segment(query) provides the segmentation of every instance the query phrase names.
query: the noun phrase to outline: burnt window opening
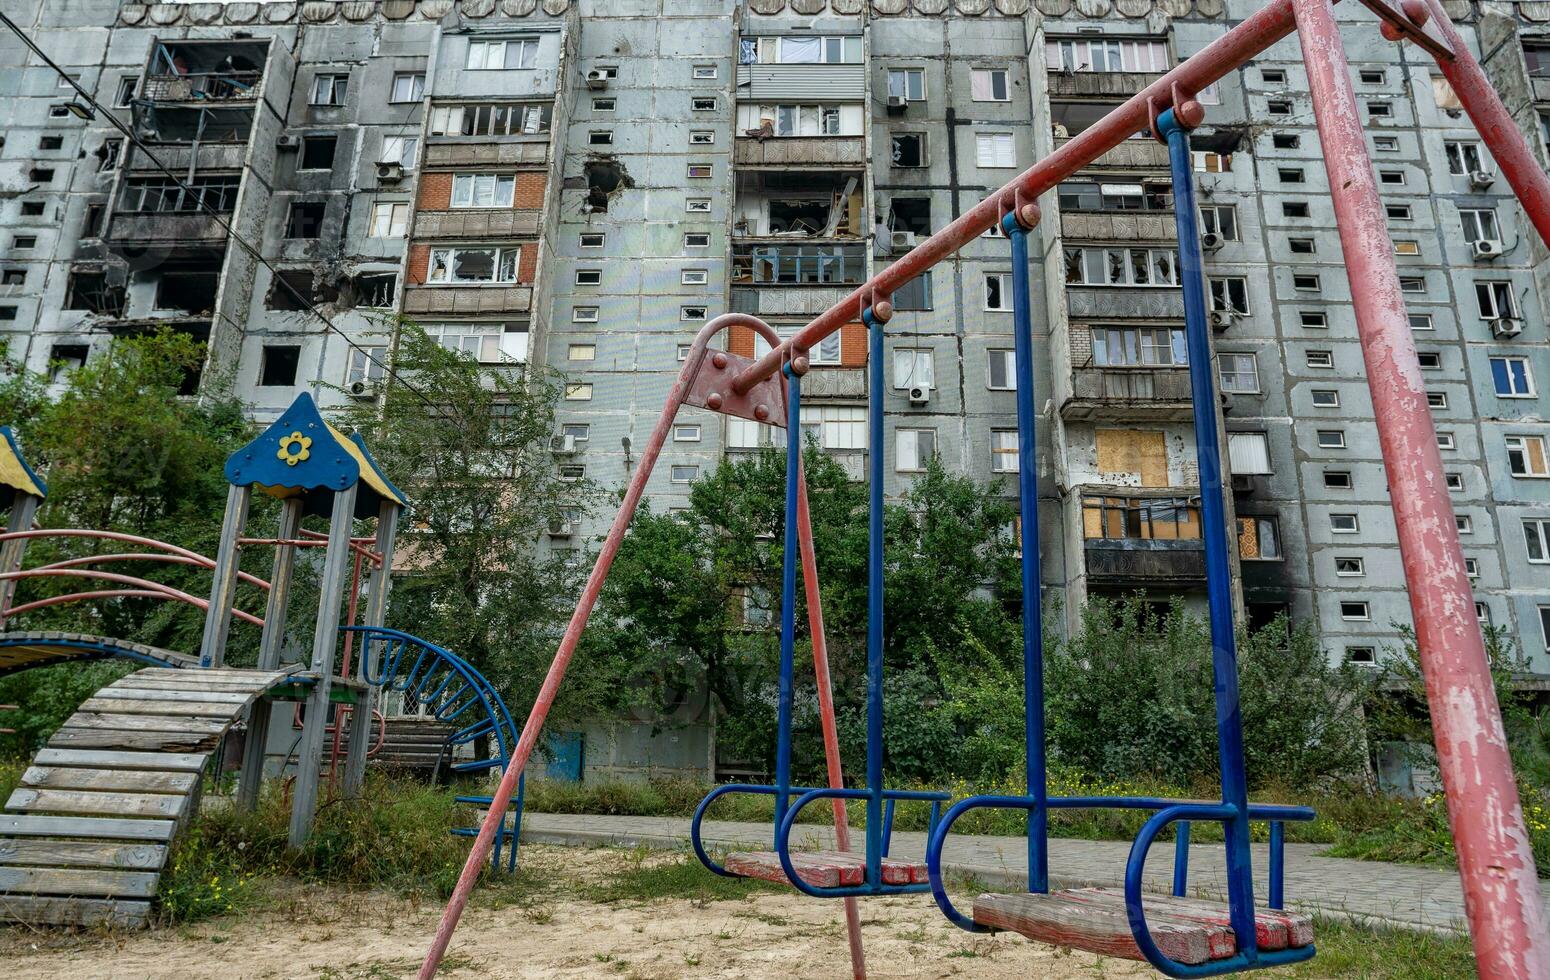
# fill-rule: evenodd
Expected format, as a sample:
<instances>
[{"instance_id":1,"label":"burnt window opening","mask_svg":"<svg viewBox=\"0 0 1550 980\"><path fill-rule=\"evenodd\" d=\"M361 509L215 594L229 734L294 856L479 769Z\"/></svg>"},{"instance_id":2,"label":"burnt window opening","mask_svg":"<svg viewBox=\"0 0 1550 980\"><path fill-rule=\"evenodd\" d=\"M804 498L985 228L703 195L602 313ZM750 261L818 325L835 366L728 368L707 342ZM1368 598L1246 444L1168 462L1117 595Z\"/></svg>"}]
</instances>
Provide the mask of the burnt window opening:
<instances>
[{"instance_id":1,"label":"burnt window opening","mask_svg":"<svg viewBox=\"0 0 1550 980\"><path fill-rule=\"evenodd\" d=\"M0 306L0 321L16 321L18 313L18 307L11 305Z\"/></svg>"},{"instance_id":2,"label":"burnt window opening","mask_svg":"<svg viewBox=\"0 0 1550 980\"><path fill-rule=\"evenodd\" d=\"M583 167L588 190L586 202L586 208L593 212L606 212L612 195L623 188L634 186L623 166L618 161L605 159L587 161Z\"/></svg>"},{"instance_id":3,"label":"burnt window opening","mask_svg":"<svg viewBox=\"0 0 1550 980\"><path fill-rule=\"evenodd\" d=\"M46 183L52 181L55 171L51 168L46 168L37 167L29 169L29 180L35 183Z\"/></svg>"},{"instance_id":4,"label":"burnt window opening","mask_svg":"<svg viewBox=\"0 0 1550 980\"><path fill-rule=\"evenodd\" d=\"M891 136L891 166L905 168L925 166L925 135L921 133L896 133Z\"/></svg>"},{"instance_id":5,"label":"burnt window opening","mask_svg":"<svg viewBox=\"0 0 1550 980\"><path fill-rule=\"evenodd\" d=\"M21 203L20 214L23 216L43 216L45 208L45 203L41 201L25 201ZM96 206L100 208L101 204Z\"/></svg>"},{"instance_id":6,"label":"burnt window opening","mask_svg":"<svg viewBox=\"0 0 1550 980\"><path fill-rule=\"evenodd\" d=\"M919 197L894 197L890 203L891 223L890 230L910 232L922 237L931 235L930 202L929 198Z\"/></svg>"},{"instance_id":7,"label":"burnt window opening","mask_svg":"<svg viewBox=\"0 0 1550 980\"><path fill-rule=\"evenodd\" d=\"M192 314L206 314L214 309L219 279L218 270L207 270L170 271L163 274L158 283L155 308L161 310L177 310Z\"/></svg>"},{"instance_id":8,"label":"burnt window opening","mask_svg":"<svg viewBox=\"0 0 1550 980\"><path fill-rule=\"evenodd\" d=\"M62 148L62 136L51 135L41 137L39 145L40 150L57 150Z\"/></svg>"},{"instance_id":9,"label":"burnt window opening","mask_svg":"<svg viewBox=\"0 0 1550 980\"><path fill-rule=\"evenodd\" d=\"M262 350L262 358L257 384L261 387L291 387L295 385L301 349L299 345L265 345Z\"/></svg>"},{"instance_id":10,"label":"burnt window opening","mask_svg":"<svg viewBox=\"0 0 1550 980\"><path fill-rule=\"evenodd\" d=\"M331 134L325 135L308 135L303 137L298 170L332 170L337 144L337 137Z\"/></svg>"},{"instance_id":11,"label":"burnt window opening","mask_svg":"<svg viewBox=\"0 0 1550 980\"><path fill-rule=\"evenodd\" d=\"M50 372L52 381L62 381L68 373L84 365L89 355L89 347L84 344L54 344L50 352Z\"/></svg>"},{"instance_id":12,"label":"burnt window opening","mask_svg":"<svg viewBox=\"0 0 1550 980\"><path fill-rule=\"evenodd\" d=\"M826 198L798 198L772 199L768 201L769 217L768 231L772 235L793 232L800 232L812 235L823 234L828 224L833 205L832 199Z\"/></svg>"},{"instance_id":13,"label":"burnt window opening","mask_svg":"<svg viewBox=\"0 0 1550 980\"><path fill-rule=\"evenodd\" d=\"M101 236L106 215L106 204L98 202L87 205L83 222L82 237L89 238L95 238ZM41 204L39 211L41 214Z\"/></svg>"},{"instance_id":14,"label":"burnt window opening","mask_svg":"<svg viewBox=\"0 0 1550 980\"><path fill-rule=\"evenodd\" d=\"M396 272L362 273L351 281L355 307L383 309L392 307L397 290L398 276Z\"/></svg>"},{"instance_id":15,"label":"burnt window opening","mask_svg":"<svg viewBox=\"0 0 1550 980\"><path fill-rule=\"evenodd\" d=\"M69 277L64 308L68 310L84 310L93 313L117 317L123 315L125 304L125 290L122 284L116 285L110 283L105 272L100 269L73 269Z\"/></svg>"},{"instance_id":16,"label":"burnt window opening","mask_svg":"<svg viewBox=\"0 0 1550 980\"><path fill-rule=\"evenodd\" d=\"M0 270L0 285L25 285L26 279L26 270L13 268L9 269Z\"/></svg>"},{"instance_id":17,"label":"burnt window opening","mask_svg":"<svg viewBox=\"0 0 1550 980\"><path fill-rule=\"evenodd\" d=\"M291 204L288 216L285 237L291 239L316 239L321 237L321 228L326 208L325 202L315 201L299 201Z\"/></svg>"},{"instance_id":18,"label":"burnt window opening","mask_svg":"<svg viewBox=\"0 0 1550 980\"><path fill-rule=\"evenodd\" d=\"M318 298L315 292L316 275L308 269L280 270L276 273L266 300L266 307L271 310L286 311L306 311L310 304L316 303Z\"/></svg>"}]
</instances>

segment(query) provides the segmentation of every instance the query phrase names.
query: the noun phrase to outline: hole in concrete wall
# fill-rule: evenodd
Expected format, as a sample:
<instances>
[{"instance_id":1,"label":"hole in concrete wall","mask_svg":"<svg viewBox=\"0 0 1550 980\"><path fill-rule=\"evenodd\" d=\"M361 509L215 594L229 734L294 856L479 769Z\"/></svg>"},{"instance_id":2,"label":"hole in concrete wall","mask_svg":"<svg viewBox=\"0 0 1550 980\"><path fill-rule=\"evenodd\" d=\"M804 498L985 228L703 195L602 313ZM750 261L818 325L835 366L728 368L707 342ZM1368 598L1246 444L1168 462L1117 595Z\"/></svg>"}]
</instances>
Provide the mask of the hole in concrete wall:
<instances>
[{"instance_id":1,"label":"hole in concrete wall","mask_svg":"<svg viewBox=\"0 0 1550 980\"><path fill-rule=\"evenodd\" d=\"M321 228L326 209L326 203L319 201L298 201L292 203L289 211L285 237L293 239L318 239L321 235Z\"/></svg>"},{"instance_id":2,"label":"hole in concrete wall","mask_svg":"<svg viewBox=\"0 0 1550 980\"><path fill-rule=\"evenodd\" d=\"M633 187L634 183L621 162L610 158L600 158L587 161L584 165L584 173L588 190L585 209L595 212L607 212L611 197L623 189Z\"/></svg>"},{"instance_id":3,"label":"hole in concrete wall","mask_svg":"<svg viewBox=\"0 0 1550 980\"><path fill-rule=\"evenodd\" d=\"M918 235L927 236L931 234L930 200L925 197L894 197L890 203L890 214L891 230L912 232Z\"/></svg>"},{"instance_id":4,"label":"hole in concrete wall","mask_svg":"<svg viewBox=\"0 0 1550 980\"><path fill-rule=\"evenodd\" d=\"M65 310L83 310L116 317L124 315L125 291L122 284L114 285L109 282L106 272L100 268L78 268L71 271L68 283Z\"/></svg>"},{"instance_id":5,"label":"hole in concrete wall","mask_svg":"<svg viewBox=\"0 0 1550 980\"><path fill-rule=\"evenodd\" d=\"M155 308L161 310L177 310L192 314L202 314L210 312L214 308L218 288L219 268L165 271L158 281Z\"/></svg>"},{"instance_id":6,"label":"hole in concrete wall","mask_svg":"<svg viewBox=\"0 0 1550 980\"><path fill-rule=\"evenodd\" d=\"M320 280L313 269L286 269L277 271L266 298L266 308L279 311L305 311L312 305L335 302L339 297L339 286Z\"/></svg>"}]
</instances>

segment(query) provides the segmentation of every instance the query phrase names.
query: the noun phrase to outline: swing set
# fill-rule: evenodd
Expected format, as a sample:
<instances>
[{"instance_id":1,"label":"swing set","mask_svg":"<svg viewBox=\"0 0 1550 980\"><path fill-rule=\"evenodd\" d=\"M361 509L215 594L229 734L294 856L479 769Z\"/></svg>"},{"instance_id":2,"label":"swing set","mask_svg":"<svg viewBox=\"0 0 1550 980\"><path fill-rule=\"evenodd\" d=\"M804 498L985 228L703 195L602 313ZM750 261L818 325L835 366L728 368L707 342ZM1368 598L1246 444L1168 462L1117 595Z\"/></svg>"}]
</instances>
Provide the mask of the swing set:
<instances>
[{"instance_id":1,"label":"swing set","mask_svg":"<svg viewBox=\"0 0 1550 980\"><path fill-rule=\"evenodd\" d=\"M1274 0L888 267L783 343L762 320L742 314L724 314L700 330L643 454L494 798L510 799L679 408L688 405L788 429L776 779L774 785L733 784L712 791L695 813L691 837L697 857L716 874L765 878L845 903L853 976L864 977L856 897L930 891L948 920L969 931L1010 930L1040 941L1146 960L1169 977L1204 977L1307 960L1315 954L1310 923L1283 908L1284 823L1314 818L1308 807L1259 805L1248 801L1234 639L1231 572L1212 363L1189 135L1206 114L1193 95L1296 31L1302 47L1389 484L1478 970L1489 978L1550 978L1550 938L1436 440L1332 0ZM1050 796L1046 785L1029 234L1040 221L1036 198L1142 130L1167 143L1172 173L1200 489L1221 783L1220 800ZM891 293L997 223L1008 233L1012 257L1022 556L1026 780L1024 795L971 796L942 811L948 794L886 789L883 768L883 356ZM866 777L863 787L843 786L800 444L799 409L808 351L859 314L869 333L869 572ZM1385 39L1410 42L1433 57L1486 142L1542 240L1550 244L1550 184L1509 114L1436 0L1360 0L1378 19ZM972 809L1020 809L1027 813L1027 889L1022 894L978 896L969 915L955 908L943 885L942 849L955 822ZM1051 809L1114 808L1151 812L1132 845L1121 888L1050 891L1047 828ZM829 785L813 788L790 785L796 589L800 569L808 612ZM731 793L772 795L775 805L772 851L732 853L719 864L704 849L700 827L710 803ZM1223 826L1226 904L1187 898L1190 826L1202 820ZM421 980L433 978L500 825L503 804L490 808L420 972ZM888 857L893 812L899 802L931 805L925 864ZM794 851L789 838L800 811L823 798L834 805L836 850ZM1142 895L1147 856L1155 839L1171 827L1175 838L1172 896ZM732 326L752 327L773 349L756 361L709 347L714 336ZM1269 823L1265 903L1257 904L1250 824ZM845 803L865 800L864 846L851 853Z\"/></svg>"}]
</instances>

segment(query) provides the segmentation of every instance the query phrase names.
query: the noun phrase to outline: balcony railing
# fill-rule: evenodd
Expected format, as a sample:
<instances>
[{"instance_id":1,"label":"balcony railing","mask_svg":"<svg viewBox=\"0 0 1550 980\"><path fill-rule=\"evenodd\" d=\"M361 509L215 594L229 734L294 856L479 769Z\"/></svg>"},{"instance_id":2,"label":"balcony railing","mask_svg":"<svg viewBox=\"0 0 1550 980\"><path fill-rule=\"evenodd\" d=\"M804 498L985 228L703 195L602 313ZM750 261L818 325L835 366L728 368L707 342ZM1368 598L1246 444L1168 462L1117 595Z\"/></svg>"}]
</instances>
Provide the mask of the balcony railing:
<instances>
[{"instance_id":1,"label":"balcony railing","mask_svg":"<svg viewBox=\"0 0 1550 980\"><path fill-rule=\"evenodd\" d=\"M1204 557L1198 496L1136 496L1088 494L1083 496L1082 509L1085 559L1088 577L1098 582L1192 582L1204 579Z\"/></svg>"},{"instance_id":2,"label":"balcony railing","mask_svg":"<svg viewBox=\"0 0 1550 980\"><path fill-rule=\"evenodd\" d=\"M1100 367L1085 365L1072 369L1071 396L1062 407L1062 416L1069 420L1103 418L1119 420L1124 418L1167 420L1183 420L1191 417L1191 386L1187 367L1160 368Z\"/></svg>"},{"instance_id":3,"label":"balcony railing","mask_svg":"<svg viewBox=\"0 0 1550 980\"><path fill-rule=\"evenodd\" d=\"M860 245L762 244L735 246L733 258L733 282L743 284L810 285L860 284L866 277L865 247Z\"/></svg>"},{"instance_id":4,"label":"balcony railing","mask_svg":"<svg viewBox=\"0 0 1550 980\"><path fill-rule=\"evenodd\" d=\"M229 71L157 75L147 76L140 96L150 101L165 102L207 101L216 102L234 102L253 101L256 97L262 73L258 71Z\"/></svg>"},{"instance_id":5,"label":"balcony railing","mask_svg":"<svg viewBox=\"0 0 1550 980\"><path fill-rule=\"evenodd\" d=\"M736 141L734 149L734 162L740 166L835 165L866 166L866 154L862 136L774 136L767 138L741 136Z\"/></svg>"}]
</instances>

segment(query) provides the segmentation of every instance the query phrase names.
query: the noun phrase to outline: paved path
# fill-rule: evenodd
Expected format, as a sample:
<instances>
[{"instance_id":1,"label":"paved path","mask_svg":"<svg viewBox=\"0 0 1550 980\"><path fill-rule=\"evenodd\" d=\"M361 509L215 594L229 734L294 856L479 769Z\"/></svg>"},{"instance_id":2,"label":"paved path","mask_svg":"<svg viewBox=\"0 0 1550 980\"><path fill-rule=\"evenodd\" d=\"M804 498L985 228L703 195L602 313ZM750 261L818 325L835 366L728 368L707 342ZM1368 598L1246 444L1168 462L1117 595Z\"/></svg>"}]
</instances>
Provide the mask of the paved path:
<instances>
[{"instance_id":1,"label":"paved path","mask_svg":"<svg viewBox=\"0 0 1550 980\"><path fill-rule=\"evenodd\" d=\"M1464 907L1459 879L1453 871L1432 867L1323 857L1324 844L1286 844L1285 890L1288 904L1334 914L1434 931L1463 931ZM687 847L690 821L686 818L525 813L522 839L547 843L642 845L670 848ZM1025 888L1026 851L1023 838L953 835L944 849L944 864L950 873L972 875L994 890ZM1121 884L1130 842L1051 839L1050 844L1051 885L1055 887ZM702 832L708 848L771 848L771 830L767 824L706 820ZM1198 895L1219 896L1225 893L1222 845L1203 844L1190 847L1190 884ZM1147 864L1148 887L1164 893L1171 888L1173 843L1164 842L1154 845ZM924 854L925 834L897 831L891 849L893 856L918 858ZM792 841L803 846L832 846L832 830L818 825L798 825ZM1264 895L1268 847L1255 844L1256 895ZM1550 902L1550 883L1540 883Z\"/></svg>"}]
</instances>

